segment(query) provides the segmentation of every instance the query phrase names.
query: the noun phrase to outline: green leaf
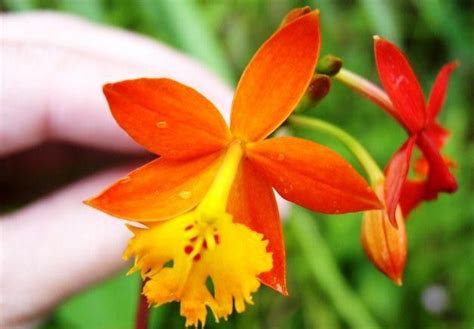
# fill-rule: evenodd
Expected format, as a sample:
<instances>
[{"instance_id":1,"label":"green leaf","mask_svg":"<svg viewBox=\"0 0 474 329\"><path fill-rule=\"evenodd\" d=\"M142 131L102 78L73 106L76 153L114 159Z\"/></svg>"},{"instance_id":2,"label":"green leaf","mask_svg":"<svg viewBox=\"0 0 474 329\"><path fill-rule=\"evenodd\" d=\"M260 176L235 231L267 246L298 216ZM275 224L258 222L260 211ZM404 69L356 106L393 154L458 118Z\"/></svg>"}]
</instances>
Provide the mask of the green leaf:
<instances>
[{"instance_id":1,"label":"green leaf","mask_svg":"<svg viewBox=\"0 0 474 329\"><path fill-rule=\"evenodd\" d=\"M68 324L68 327L80 329L101 329L105 328L124 329L133 328L134 324L139 291L139 279L138 275L131 277L126 277L123 272L115 278L85 292L75 297L60 307L57 312L57 316L61 322Z\"/></svg>"}]
</instances>

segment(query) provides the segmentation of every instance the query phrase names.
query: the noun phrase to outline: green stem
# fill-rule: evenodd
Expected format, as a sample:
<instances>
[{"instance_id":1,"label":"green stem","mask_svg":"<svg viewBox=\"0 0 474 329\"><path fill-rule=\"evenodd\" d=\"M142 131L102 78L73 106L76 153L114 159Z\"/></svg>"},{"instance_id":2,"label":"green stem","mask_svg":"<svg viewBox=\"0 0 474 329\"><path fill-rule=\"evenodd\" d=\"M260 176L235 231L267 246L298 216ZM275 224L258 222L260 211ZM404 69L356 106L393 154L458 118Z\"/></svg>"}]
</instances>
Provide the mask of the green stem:
<instances>
[{"instance_id":1,"label":"green stem","mask_svg":"<svg viewBox=\"0 0 474 329\"><path fill-rule=\"evenodd\" d=\"M297 208L296 212L288 223L291 233L295 238L309 267L311 273L317 283L330 299L338 312L348 324L350 328L354 328L371 329L379 327L368 311L363 303L347 284L340 271L329 248L312 219L307 213Z\"/></svg>"},{"instance_id":2,"label":"green stem","mask_svg":"<svg viewBox=\"0 0 474 329\"><path fill-rule=\"evenodd\" d=\"M377 183L384 179L384 176L381 170L375 161L366 149L354 138L342 129L322 120L300 115L292 115L288 120L289 123L296 126L322 132L337 138L356 158L367 174L372 185Z\"/></svg>"},{"instance_id":3,"label":"green stem","mask_svg":"<svg viewBox=\"0 0 474 329\"><path fill-rule=\"evenodd\" d=\"M387 112L391 115L397 117L394 111L393 105L390 100L386 93L379 87L373 83L366 79L346 69L341 68L339 72L333 77L337 80L341 82L361 95L367 98L383 108Z\"/></svg>"}]
</instances>

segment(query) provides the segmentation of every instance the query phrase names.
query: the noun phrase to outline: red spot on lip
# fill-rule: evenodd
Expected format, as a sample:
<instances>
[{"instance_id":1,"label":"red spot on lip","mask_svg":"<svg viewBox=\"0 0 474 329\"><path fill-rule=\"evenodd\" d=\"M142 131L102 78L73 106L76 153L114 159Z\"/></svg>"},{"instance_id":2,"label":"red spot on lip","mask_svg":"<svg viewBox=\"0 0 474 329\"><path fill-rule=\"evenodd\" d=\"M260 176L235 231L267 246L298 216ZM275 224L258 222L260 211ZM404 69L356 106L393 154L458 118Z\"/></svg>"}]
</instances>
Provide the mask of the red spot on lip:
<instances>
[{"instance_id":1,"label":"red spot on lip","mask_svg":"<svg viewBox=\"0 0 474 329\"><path fill-rule=\"evenodd\" d=\"M190 254L193 250L193 247L191 245L187 245L184 249L184 251L186 254Z\"/></svg>"},{"instance_id":2,"label":"red spot on lip","mask_svg":"<svg viewBox=\"0 0 474 329\"><path fill-rule=\"evenodd\" d=\"M191 224L189 225L184 229L187 231L193 228L195 226Z\"/></svg>"},{"instance_id":3,"label":"red spot on lip","mask_svg":"<svg viewBox=\"0 0 474 329\"><path fill-rule=\"evenodd\" d=\"M195 237L190 240L191 242L195 242L196 241L198 237L197 236Z\"/></svg>"},{"instance_id":4,"label":"red spot on lip","mask_svg":"<svg viewBox=\"0 0 474 329\"><path fill-rule=\"evenodd\" d=\"M214 237L216 244L219 244L220 243L220 239L219 235L214 235Z\"/></svg>"},{"instance_id":5,"label":"red spot on lip","mask_svg":"<svg viewBox=\"0 0 474 329\"><path fill-rule=\"evenodd\" d=\"M193 258L195 262L196 261L199 261L201 259L201 255L199 254L198 254Z\"/></svg>"},{"instance_id":6,"label":"red spot on lip","mask_svg":"<svg viewBox=\"0 0 474 329\"><path fill-rule=\"evenodd\" d=\"M207 241L205 240L204 239L203 246L206 250L207 248Z\"/></svg>"}]
</instances>

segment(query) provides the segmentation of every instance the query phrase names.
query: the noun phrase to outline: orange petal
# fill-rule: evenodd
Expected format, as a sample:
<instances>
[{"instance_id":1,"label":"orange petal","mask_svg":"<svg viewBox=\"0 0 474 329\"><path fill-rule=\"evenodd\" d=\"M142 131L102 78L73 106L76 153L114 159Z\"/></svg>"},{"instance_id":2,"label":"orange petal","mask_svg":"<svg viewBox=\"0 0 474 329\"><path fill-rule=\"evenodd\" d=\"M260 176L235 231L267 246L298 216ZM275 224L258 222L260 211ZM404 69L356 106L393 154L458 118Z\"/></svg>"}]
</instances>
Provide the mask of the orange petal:
<instances>
[{"instance_id":1,"label":"orange petal","mask_svg":"<svg viewBox=\"0 0 474 329\"><path fill-rule=\"evenodd\" d=\"M261 47L250 62L243 74L237 88L233 103L231 122L231 130L236 137L246 141L257 141L265 138L286 120L296 106L306 90L313 75L319 53L320 45L319 16L318 11L314 11L296 19L280 29L269 39Z\"/></svg>"},{"instance_id":2,"label":"orange petal","mask_svg":"<svg viewBox=\"0 0 474 329\"><path fill-rule=\"evenodd\" d=\"M162 159L157 159L134 171L111 186L95 198L87 200L87 204L113 216L125 219L142 222L160 221L174 217L195 207L201 200L208 189L215 175L222 152L218 152L189 161Z\"/></svg>"},{"instance_id":3,"label":"orange petal","mask_svg":"<svg viewBox=\"0 0 474 329\"><path fill-rule=\"evenodd\" d=\"M314 211L326 213L342 213L381 208L380 201L366 182L353 168L348 162L335 152L324 146L305 140L292 137L279 137L247 145L247 154L250 159L267 178L272 185L282 197L297 204Z\"/></svg>"},{"instance_id":4,"label":"orange petal","mask_svg":"<svg viewBox=\"0 0 474 329\"><path fill-rule=\"evenodd\" d=\"M136 141L150 151L167 158L180 159L191 158L212 153L221 149L229 143L230 133L223 118L213 104L198 92L191 88L169 79L144 79L130 80L105 85L103 89L113 115L121 127Z\"/></svg>"},{"instance_id":5,"label":"orange petal","mask_svg":"<svg viewBox=\"0 0 474 329\"><path fill-rule=\"evenodd\" d=\"M261 282L286 296L287 295L285 254L285 249L279 213L272 188L264 177L253 166L248 159L243 159L239 172L231 192L229 200L228 210L233 216L235 222L243 224L251 229L264 235L269 242L267 250L272 253L273 259L273 267L271 271L264 273L259 276Z\"/></svg>"}]
</instances>

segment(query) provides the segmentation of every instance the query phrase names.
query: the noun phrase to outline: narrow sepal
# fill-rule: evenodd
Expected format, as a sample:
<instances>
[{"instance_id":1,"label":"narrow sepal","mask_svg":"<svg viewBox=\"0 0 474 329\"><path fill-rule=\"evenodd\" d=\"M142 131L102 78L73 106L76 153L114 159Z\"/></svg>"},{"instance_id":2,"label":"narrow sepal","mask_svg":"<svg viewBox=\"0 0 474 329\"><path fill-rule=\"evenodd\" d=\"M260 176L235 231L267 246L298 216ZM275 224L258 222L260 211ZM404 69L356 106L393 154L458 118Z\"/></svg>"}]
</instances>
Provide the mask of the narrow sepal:
<instances>
[{"instance_id":1,"label":"narrow sepal","mask_svg":"<svg viewBox=\"0 0 474 329\"><path fill-rule=\"evenodd\" d=\"M413 134L421 130L426 125L425 101L421 87L414 72L408 60L402 52L393 44L379 37L375 37L374 43L376 63L379 76L383 86L394 106L400 120L408 131Z\"/></svg>"},{"instance_id":2,"label":"narrow sepal","mask_svg":"<svg viewBox=\"0 0 474 329\"><path fill-rule=\"evenodd\" d=\"M437 76L431 91L427 107L428 121L432 122L435 121L444 104L446 97L449 82L451 75L454 71L459 65L459 62L455 61L443 66Z\"/></svg>"},{"instance_id":3,"label":"narrow sepal","mask_svg":"<svg viewBox=\"0 0 474 329\"><path fill-rule=\"evenodd\" d=\"M397 225L396 216L396 210L401 198L402 189L407 177L409 171L412 152L417 139L418 137L414 136L409 138L393 156L389 162L385 170L386 179L385 184L385 199L388 216L391 223L395 226Z\"/></svg>"}]
</instances>

